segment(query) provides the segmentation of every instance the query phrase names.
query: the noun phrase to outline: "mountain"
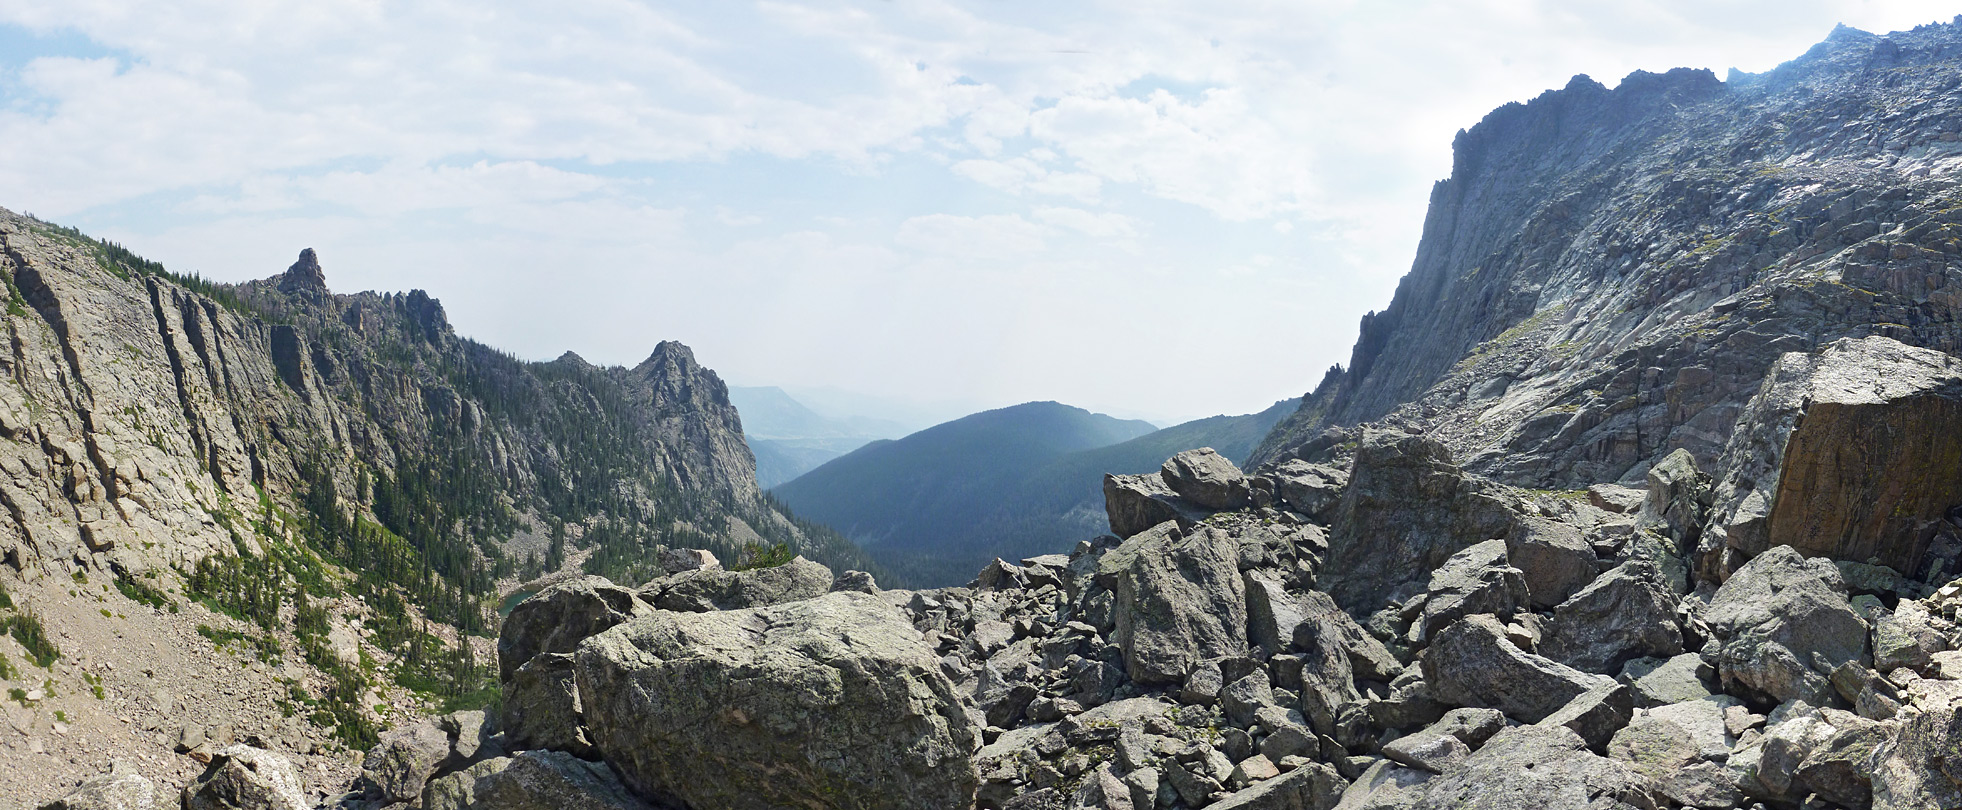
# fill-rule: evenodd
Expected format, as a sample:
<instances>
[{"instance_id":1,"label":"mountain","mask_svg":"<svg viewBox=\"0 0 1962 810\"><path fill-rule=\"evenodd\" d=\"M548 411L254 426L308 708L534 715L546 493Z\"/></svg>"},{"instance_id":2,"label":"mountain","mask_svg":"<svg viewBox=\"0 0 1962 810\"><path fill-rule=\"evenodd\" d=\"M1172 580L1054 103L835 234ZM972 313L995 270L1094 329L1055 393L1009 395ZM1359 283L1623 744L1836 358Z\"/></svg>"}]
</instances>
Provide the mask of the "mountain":
<instances>
[{"instance_id":1,"label":"mountain","mask_svg":"<svg viewBox=\"0 0 1962 810\"><path fill-rule=\"evenodd\" d=\"M771 494L802 516L839 530L882 559L910 561L896 571L934 571L938 580L971 576L973 557L961 542L973 527L987 521L1002 497L1015 490L1022 480L1067 453L1115 444L1153 431L1153 426L1143 421L1121 420L1054 402L1034 402L970 415L899 439L874 442L773 489Z\"/></svg>"},{"instance_id":2,"label":"mountain","mask_svg":"<svg viewBox=\"0 0 1962 810\"><path fill-rule=\"evenodd\" d=\"M1452 176L1436 185L1413 267L1384 311L1365 315L1349 364L1332 369L1252 457L1256 465L1319 452L1323 430L1380 420L1438 437L1471 470L1532 487L1571 489L1602 481L1639 483L1655 459L1682 447L1706 470L1724 449L1740 408L1781 353L1814 349L1839 338L1879 335L1952 353L1962 349L1962 284L1953 261L1959 185L1949 168L1961 150L1953 130L1953 26L1933 26L1883 37L1843 27L1803 56L1763 75L1734 73L1725 82L1703 69L1631 74L1612 90L1584 76L1527 103L1505 105L1456 138Z\"/></svg>"},{"instance_id":3,"label":"mountain","mask_svg":"<svg viewBox=\"0 0 1962 810\"><path fill-rule=\"evenodd\" d=\"M570 663L584 713L555 722L559 735L590 732L610 788L696 809L774 806L1329 808L1962 808L1962 702L1954 685L1962 630L1962 274L1962 21L1879 37L1843 28L1802 57L1764 74L1635 73L1611 90L1583 76L1524 105L1506 105L1456 139L1452 176L1437 185L1414 264L1386 310L1366 316L1349 364L1331 371L1255 448L1248 475L1214 452L1181 451L1154 473L1109 478L1105 507L1116 538L1087 538L1070 554L988 564L969 585L899 594L834 593L716 615L653 611L580 641ZM910 517L951 500L966 510L904 537L876 524L851 533L936 551L987 517L939 468L987 469L957 452L907 454L914 438L870 446L792 483ZM539 618L505 625L505 640L522 651L581 602L572 591L526 604ZM821 708L799 699L812 683L827 684ZM532 771L486 764L509 785ZM506 698L547 691L513 679Z\"/></svg>"},{"instance_id":4,"label":"mountain","mask_svg":"<svg viewBox=\"0 0 1962 810\"><path fill-rule=\"evenodd\" d=\"M115 712L171 734L208 721L301 752L370 744L391 711L411 714L495 698L484 686L500 596L545 573L590 571L632 583L659 574L662 547L705 547L734 562L742 550L778 545L841 569L872 566L847 540L794 519L760 491L724 384L680 343L662 342L635 368L594 367L571 353L549 363L526 362L454 334L440 302L423 292L335 294L313 250L276 277L233 286L175 274L120 247L31 218L0 210L0 278L6 279L8 350L0 364L0 621L15 641L0 642L0 679L18 684L20 722L68 715L91 740L124 739L87 719ZM55 785L56 768L30 793Z\"/></svg>"},{"instance_id":5,"label":"mountain","mask_svg":"<svg viewBox=\"0 0 1962 810\"><path fill-rule=\"evenodd\" d=\"M817 413L778 387L730 387L730 399L741 415L745 438L755 457L757 484L766 490L795 478L825 462L879 439L899 437L909 431L894 421L867 417L834 417Z\"/></svg>"},{"instance_id":6,"label":"mountain","mask_svg":"<svg viewBox=\"0 0 1962 810\"><path fill-rule=\"evenodd\" d=\"M947 487L937 496L920 500L863 499L850 493L937 479L949 473L936 467L948 456L938 451L867 448L850 466L824 467L772 492L799 512L835 527L908 526L889 535L873 530L840 529L861 542L889 569L908 571L922 583L963 583L996 556L1012 560L1069 550L1077 541L1108 531L1103 505L1102 479L1105 473L1139 473L1157 470L1167 457L1185 448L1210 446L1229 458L1244 458L1276 422L1294 408L1289 399L1256 414L1210 417L1139 435L1127 440L1036 458L1034 454L1016 455L1002 466L966 472L964 487ZM962 425L962 432L1001 429L1001 421L983 425ZM881 509L905 509L902 522ZM929 538L908 542L901 537Z\"/></svg>"}]
</instances>

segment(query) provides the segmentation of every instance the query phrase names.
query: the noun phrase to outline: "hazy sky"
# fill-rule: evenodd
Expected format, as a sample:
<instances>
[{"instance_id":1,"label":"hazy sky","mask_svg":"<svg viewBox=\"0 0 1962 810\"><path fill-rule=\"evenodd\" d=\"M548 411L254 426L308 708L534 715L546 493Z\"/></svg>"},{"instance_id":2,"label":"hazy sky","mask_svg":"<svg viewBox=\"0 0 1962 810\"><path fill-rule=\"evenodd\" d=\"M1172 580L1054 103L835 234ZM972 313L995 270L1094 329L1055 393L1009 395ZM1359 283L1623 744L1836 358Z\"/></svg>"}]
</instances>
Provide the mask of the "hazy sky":
<instances>
[{"instance_id":1,"label":"hazy sky","mask_svg":"<svg viewBox=\"0 0 1962 810\"><path fill-rule=\"evenodd\" d=\"M442 300L460 332L539 360L573 349L594 362L635 364L661 339L680 339L733 383L822 387L995 406L1040 398L1159 420L1251 411L1308 389L1331 363L1346 361L1360 314L1383 306L1412 259L1430 184L1449 173L1451 136L1503 102L1527 99L1582 72L1611 85L1631 70L1685 66L1762 71L1802 53L1840 22L1879 33L1952 17L1954 4L1817 0L1334 2L1051 2L987 0L791 4L706 0L495 3L482 0L183 0L179 2L0 0L0 206L81 227L175 268L229 281L271 275L314 246L336 290L424 288Z\"/></svg>"}]
</instances>

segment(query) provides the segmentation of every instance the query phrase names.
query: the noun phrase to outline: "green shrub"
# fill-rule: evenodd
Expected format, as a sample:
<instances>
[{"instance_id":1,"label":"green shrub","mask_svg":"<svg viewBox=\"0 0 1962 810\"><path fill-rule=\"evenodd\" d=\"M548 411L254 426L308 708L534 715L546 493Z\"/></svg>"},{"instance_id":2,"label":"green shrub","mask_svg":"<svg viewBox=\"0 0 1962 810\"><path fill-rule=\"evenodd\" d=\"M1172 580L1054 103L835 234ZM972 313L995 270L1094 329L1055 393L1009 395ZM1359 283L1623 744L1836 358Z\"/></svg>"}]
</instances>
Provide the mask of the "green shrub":
<instances>
[{"instance_id":1,"label":"green shrub","mask_svg":"<svg viewBox=\"0 0 1962 810\"><path fill-rule=\"evenodd\" d=\"M7 632L25 649L30 659L39 667L45 669L51 667L54 662L60 658L59 650L48 636L38 617L34 613L22 612L0 621L6 625Z\"/></svg>"},{"instance_id":2,"label":"green shrub","mask_svg":"<svg viewBox=\"0 0 1962 810\"><path fill-rule=\"evenodd\" d=\"M739 571L761 569L775 567L789 563L796 556L785 542L770 545L752 544L742 546L738 551L734 562L728 566L728 570Z\"/></svg>"}]
</instances>

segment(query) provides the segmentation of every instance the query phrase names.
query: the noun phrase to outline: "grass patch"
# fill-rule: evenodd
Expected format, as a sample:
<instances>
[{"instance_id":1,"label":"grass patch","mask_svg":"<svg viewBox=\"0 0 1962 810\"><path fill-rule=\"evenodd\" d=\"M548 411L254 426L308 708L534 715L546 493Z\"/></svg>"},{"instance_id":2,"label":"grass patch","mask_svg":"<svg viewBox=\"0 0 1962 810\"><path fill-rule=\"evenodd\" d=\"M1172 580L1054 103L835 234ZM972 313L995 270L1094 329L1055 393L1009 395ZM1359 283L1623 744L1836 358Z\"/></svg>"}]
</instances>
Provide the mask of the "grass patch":
<instances>
[{"instance_id":1,"label":"grass patch","mask_svg":"<svg viewBox=\"0 0 1962 810\"><path fill-rule=\"evenodd\" d=\"M734 562L727 568L731 571L741 571L777 567L788 563L796 556L786 543L777 543L769 545L751 544L742 546L738 551Z\"/></svg>"},{"instance_id":2,"label":"grass patch","mask_svg":"<svg viewBox=\"0 0 1962 810\"><path fill-rule=\"evenodd\" d=\"M38 617L31 613L22 612L0 620L0 624L4 624L8 633L25 649L30 659L37 666L44 669L51 667L54 662L60 658L59 650L48 636Z\"/></svg>"}]
</instances>

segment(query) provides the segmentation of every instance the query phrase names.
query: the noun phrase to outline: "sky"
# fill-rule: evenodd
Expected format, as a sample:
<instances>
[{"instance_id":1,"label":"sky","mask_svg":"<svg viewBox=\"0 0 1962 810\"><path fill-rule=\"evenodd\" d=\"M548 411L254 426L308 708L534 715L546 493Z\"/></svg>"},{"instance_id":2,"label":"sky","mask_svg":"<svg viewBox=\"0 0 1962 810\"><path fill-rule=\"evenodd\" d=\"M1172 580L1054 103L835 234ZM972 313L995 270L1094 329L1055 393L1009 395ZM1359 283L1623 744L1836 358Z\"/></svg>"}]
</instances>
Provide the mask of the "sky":
<instances>
[{"instance_id":1,"label":"sky","mask_svg":"<svg viewBox=\"0 0 1962 810\"><path fill-rule=\"evenodd\" d=\"M1962 4L1844 0L1519 0L1250 2L961 0L504 3L484 0L182 0L175 2L0 0L0 205L115 240L175 270L233 282L276 274L312 246L336 291L427 289L462 334L540 361L572 349L593 363L634 365L662 339L680 340L731 383L820 389L963 411L1047 399L1163 424L1218 413L1247 413L1310 389L1329 365L1346 361L1362 313L1385 306L1414 255L1431 184L1449 174L1451 137L1502 103L1526 100L1583 72L1611 86L1629 72L1686 66L1760 73L1802 53L1841 23L1880 33L1953 18Z\"/></svg>"}]
</instances>

